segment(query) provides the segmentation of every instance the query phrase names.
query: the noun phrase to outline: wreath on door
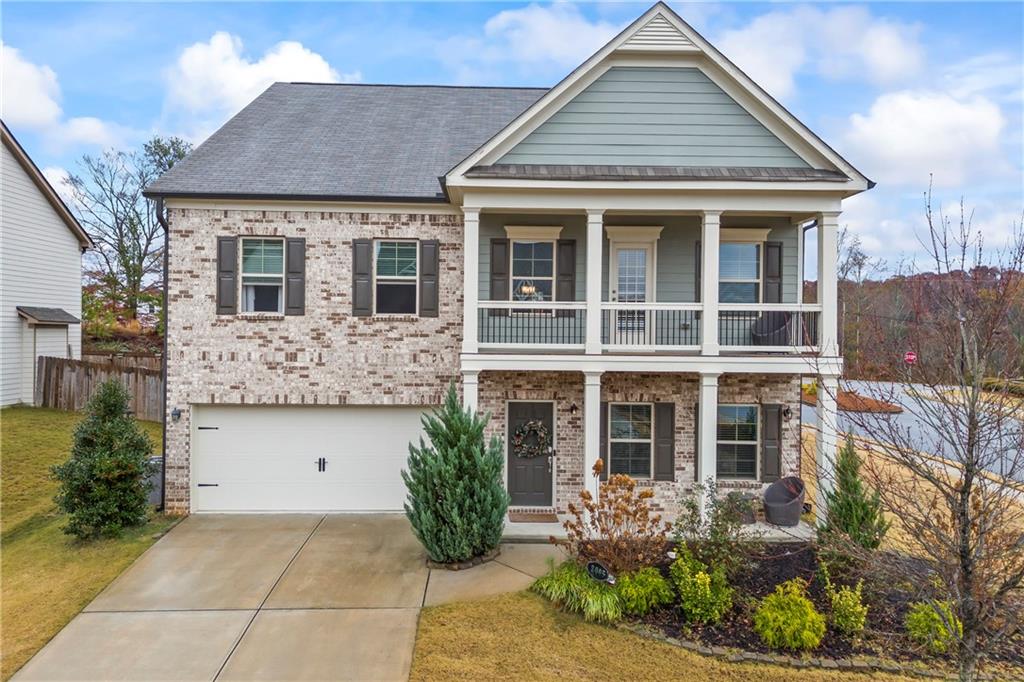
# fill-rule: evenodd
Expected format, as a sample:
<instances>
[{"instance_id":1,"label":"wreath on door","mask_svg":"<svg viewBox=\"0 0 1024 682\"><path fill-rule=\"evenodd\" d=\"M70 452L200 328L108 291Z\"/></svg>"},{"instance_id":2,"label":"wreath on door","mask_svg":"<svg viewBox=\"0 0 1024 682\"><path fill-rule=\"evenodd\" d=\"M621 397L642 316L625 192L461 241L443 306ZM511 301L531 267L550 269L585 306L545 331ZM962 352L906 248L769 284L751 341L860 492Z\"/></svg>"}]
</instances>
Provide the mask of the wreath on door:
<instances>
[{"instance_id":1,"label":"wreath on door","mask_svg":"<svg viewBox=\"0 0 1024 682\"><path fill-rule=\"evenodd\" d=\"M530 459L540 456L551 454L551 432L542 420L531 420L520 425L512 435L512 443L513 453L519 458Z\"/></svg>"}]
</instances>

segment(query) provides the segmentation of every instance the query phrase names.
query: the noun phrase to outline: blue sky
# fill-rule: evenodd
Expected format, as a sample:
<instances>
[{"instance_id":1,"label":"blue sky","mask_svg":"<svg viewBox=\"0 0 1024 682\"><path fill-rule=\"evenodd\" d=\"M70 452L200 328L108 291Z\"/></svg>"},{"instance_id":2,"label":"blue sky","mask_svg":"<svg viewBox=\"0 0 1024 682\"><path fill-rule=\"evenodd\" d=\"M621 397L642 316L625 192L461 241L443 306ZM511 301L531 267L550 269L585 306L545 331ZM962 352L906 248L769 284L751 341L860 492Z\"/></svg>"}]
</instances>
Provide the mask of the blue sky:
<instances>
[{"instance_id":1,"label":"blue sky","mask_svg":"<svg viewBox=\"0 0 1024 682\"><path fill-rule=\"evenodd\" d=\"M649 3L528 4L524 3L6 3L3 12L3 118L51 180L74 168L77 157L109 147L133 148L154 133L180 135L198 143L274 80L550 86L555 83L648 7ZM880 186L846 203L841 222L860 234L868 251L893 263L918 250L923 194L932 172L939 205L951 210L963 195L975 211L975 225L991 244L1003 241L1024 210L1024 122L1024 6L1020 3L676 3L673 8Z\"/></svg>"}]
</instances>

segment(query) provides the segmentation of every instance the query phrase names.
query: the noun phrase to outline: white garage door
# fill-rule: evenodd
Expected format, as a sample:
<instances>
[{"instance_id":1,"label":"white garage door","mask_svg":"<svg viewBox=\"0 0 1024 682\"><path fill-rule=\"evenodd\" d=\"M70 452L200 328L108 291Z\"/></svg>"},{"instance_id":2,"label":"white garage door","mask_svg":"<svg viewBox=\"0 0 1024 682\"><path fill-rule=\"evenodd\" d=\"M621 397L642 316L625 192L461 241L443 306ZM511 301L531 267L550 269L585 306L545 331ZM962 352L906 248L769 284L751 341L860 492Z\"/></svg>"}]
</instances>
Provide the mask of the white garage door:
<instances>
[{"instance_id":1,"label":"white garage door","mask_svg":"<svg viewBox=\"0 0 1024 682\"><path fill-rule=\"evenodd\" d=\"M406 466L409 442L421 436L420 417L425 408L385 406L297 407L192 406L192 506L194 511L374 511L401 510L406 493L399 471Z\"/></svg>"}]
</instances>

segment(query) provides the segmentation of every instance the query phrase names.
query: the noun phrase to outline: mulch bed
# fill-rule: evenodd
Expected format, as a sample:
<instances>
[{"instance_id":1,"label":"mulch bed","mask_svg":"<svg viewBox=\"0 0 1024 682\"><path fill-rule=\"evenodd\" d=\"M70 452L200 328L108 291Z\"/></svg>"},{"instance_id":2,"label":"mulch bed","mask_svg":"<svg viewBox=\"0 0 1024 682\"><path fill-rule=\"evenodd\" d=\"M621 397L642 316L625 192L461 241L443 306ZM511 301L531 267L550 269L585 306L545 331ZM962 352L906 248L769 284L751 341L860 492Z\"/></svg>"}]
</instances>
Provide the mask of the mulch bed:
<instances>
[{"instance_id":1,"label":"mulch bed","mask_svg":"<svg viewBox=\"0 0 1024 682\"><path fill-rule=\"evenodd\" d=\"M654 627L669 637L697 641L710 647L729 647L762 654L781 653L764 645L754 630L752 617L757 601L771 593L779 583L798 577L809 581L808 595L820 613L827 614L830 609L817 573L818 562L815 547L804 543L771 543L760 546L752 556L749 565L730 580L734 593L734 607L721 623L713 626L688 625L677 607L653 612L639 621L644 625ZM858 641L852 641L828 629L819 648L812 652L812 656L835 659L848 659L854 657L881 657L903 661L941 662L907 640L904 629L904 619L910 603L918 597L896 585L882 586L865 581L864 598L869 608L868 621L864 634ZM1024 636L1019 635L1001 645L992 657L993 661L1024 666Z\"/></svg>"},{"instance_id":2,"label":"mulch bed","mask_svg":"<svg viewBox=\"0 0 1024 682\"><path fill-rule=\"evenodd\" d=\"M837 399L837 407L840 411L866 413L901 413L904 409L898 405L875 399L850 391L840 390ZM805 405L814 406L818 403L816 394L801 391L801 400Z\"/></svg>"}]
</instances>

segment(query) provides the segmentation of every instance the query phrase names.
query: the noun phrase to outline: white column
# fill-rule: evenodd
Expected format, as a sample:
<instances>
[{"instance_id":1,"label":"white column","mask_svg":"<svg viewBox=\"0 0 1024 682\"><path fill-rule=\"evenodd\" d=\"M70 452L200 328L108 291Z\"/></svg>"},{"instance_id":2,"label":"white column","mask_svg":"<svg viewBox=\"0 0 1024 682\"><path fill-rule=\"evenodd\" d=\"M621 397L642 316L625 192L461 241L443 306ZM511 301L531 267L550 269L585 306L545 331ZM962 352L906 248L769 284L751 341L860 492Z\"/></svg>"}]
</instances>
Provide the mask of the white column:
<instances>
[{"instance_id":1,"label":"white column","mask_svg":"<svg viewBox=\"0 0 1024 682\"><path fill-rule=\"evenodd\" d=\"M793 220L792 222L797 234L797 304L803 304L803 285L805 276L804 269L805 230L803 226L806 221L802 220Z\"/></svg>"},{"instance_id":2,"label":"white column","mask_svg":"<svg viewBox=\"0 0 1024 682\"><path fill-rule=\"evenodd\" d=\"M825 492L834 490L835 480L835 467L838 441L837 434L837 408L836 401L839 388L838 376L833 375L818 376L818 383L816 399L816 412L818 427L816 438L816 473L817 477L815 511L819 523L824 522L826 515Z\"/></svg>"},{"instance_id":3,"label":"white column","mask_svg":"<svg viewBox=\"0 0 1024 682\"><path fill-rule=\"evenodd\" d=\"M698 481L702 484L707 484L708 479L717 479L717 431L718 389L719 375L715 373L701 373L700 378L698 420L697 428L698 436L698 451L697 455L698 475ZM706 519L707 497L703 495L700 501L702 517Z\"/></svg>"},{"instance_id":4,"label":"white column","mask_svg":"<svg viewBox=\"0 0 1024 682\"><path fill-rule=\"evenodd\" d=\"M479 389L478 385L479 371L463 370L462 374L463 394L463 405L464 409L471 409L475 411L478 409L479 401Z\"/></svg>"},{"instance_id":5,"label":"white column","mask_svg":"<svg viewBox=\"0 0 1024 682\"><path fill-rule=\"evenodd\" d=\"M818 302L822 307L820 323L820 347L822 356L830 357L839 356L838 335L838 286L837 282L838 236L838 220L839 212L823 213L818 216L818 269L817 278Z\"/></svg>"},{"instance_id":6,"label":"white column","mask_svg":"<svg viewBox=\"0 0 1024 682\"><path fill-rule=\"evenodd\" d=\"M702 355L719 355L718 295L719 268L720 212L704 212L702 219L701 248L701 293L702 313L701 317Z\"/></svg>"},{"instance_id":7,"label":"white column","mask_svg":"<svg viewBox=\"0 0 1024 682\"><path fill-rule=\"evenodd\" d=\"M584 411L584 469L583 473L586 488L596 500L599 490L599 479L593 475L593 468L597 460L603 456L600 450L600 436L601 372L585 372Z\"/></svg>"},{"instance_id":8,"label":"white column","mask_svg":"<svg viewBox=\"0 0 1024 682\"><path fill-rule=\"evenodd\" d=\"M464 209L464 236L463 245L464 249L463 318L463 336L462 353L476 353L478 349L478 320L479 260L479 211L475 209Z\"/></svg>"},{"instance_id":9,"label":"white column","mask_svg":"<svg viewBox=\"0 0 1024 682\"><path fill-rule=\"evenodd\" d=\"M603 210L587 210L586 283L586 331L585 354L601 354L601 296L603 252Z\"/></svg>"}]
</instances>

